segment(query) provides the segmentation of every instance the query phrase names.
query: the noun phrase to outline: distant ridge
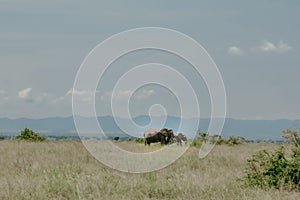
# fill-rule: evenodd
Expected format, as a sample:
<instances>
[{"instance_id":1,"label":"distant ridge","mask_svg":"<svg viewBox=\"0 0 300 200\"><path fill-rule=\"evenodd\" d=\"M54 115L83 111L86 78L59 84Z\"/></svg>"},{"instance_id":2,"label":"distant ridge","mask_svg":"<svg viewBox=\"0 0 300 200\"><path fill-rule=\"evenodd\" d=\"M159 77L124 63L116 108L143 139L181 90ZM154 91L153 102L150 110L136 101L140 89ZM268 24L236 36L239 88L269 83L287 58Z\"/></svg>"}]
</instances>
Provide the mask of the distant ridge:
<instances>
[{"instance_id":1,"label":"distant ridge","mask_svg":"<svg viewBox=\"0 0 300 200\"><path fill-rule=\"evenodd\" d=\"M275 120L246 120L226 118L222 134L223 137L227 137L230 135L238 135L253 140L261 139L266 140L278 140L282 139L280 135L281 131L287 128L300 130L300 120L279 119ZM4 118L0 118L0 136L16 136L20 131L26 127L37 131L47 136L75 137L78 136L76 130L72 115L68 117L53 117L38 119L20 118L14 119ZM100 116L98 120L102 128L109 137L119 136L124 137L131 137L123 133L116 123L112 116ZM197 129L202 131L206 131L209 125L210 119L203 118L200 119L200 123L198 128L194 128L187 125L192 124L198 119L194 118L190 118L188 119L182 119L187 126L182 128L188 137L193 137ZM181 118L173 116L168 116L166 119L165 127L173 128L176 132ZM133 118L133 121L140 126L146 126L151 120L149 116L143 115ZM85 117L80 117L81 119L86 121L87 127L87 132L89 132L89 122L91 118ZM130 120L123 118L117 118L124 124L131 124ZM153 117L154 121L160 121L164 119L164 117ZM142 133L135 133L135 135L141 136L144 134ZM91 132L90 135L96 134Z\"/></svg>"}]
</instances>

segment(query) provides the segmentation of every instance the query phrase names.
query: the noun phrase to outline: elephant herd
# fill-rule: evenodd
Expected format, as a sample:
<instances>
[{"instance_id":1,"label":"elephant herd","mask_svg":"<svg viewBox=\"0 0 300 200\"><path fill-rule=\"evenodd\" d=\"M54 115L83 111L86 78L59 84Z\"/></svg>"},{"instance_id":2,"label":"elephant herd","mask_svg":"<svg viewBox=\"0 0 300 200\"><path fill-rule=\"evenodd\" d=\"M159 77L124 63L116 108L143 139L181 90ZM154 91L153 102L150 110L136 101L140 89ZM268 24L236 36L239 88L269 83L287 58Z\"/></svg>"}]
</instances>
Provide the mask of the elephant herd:
<instances>
[{"instance_id":1,"label":"elephant herd","mask_svg":"<svg viewBox=\"0 0 300 200\"><path fill-rule=\"evenodd\" d=\"M182 133L174 133L172 129L166 128L159 129L149 128L144 133L145 147L147 144L150 145L152 143L160 142L162 145L171 144L176 142L178 145L182 145L182 142L186 142L184 143L187 144L187 137Z\"/></svg>"}]
</instances>

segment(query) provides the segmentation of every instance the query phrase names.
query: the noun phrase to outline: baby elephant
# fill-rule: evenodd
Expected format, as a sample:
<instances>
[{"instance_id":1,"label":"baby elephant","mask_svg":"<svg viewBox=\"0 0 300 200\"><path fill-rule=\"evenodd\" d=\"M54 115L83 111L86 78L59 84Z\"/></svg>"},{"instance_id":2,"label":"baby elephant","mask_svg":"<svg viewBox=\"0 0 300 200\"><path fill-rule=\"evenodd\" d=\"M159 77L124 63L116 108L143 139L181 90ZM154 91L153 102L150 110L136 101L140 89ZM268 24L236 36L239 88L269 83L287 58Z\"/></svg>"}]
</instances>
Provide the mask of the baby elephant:
<instances>
[{"instance_id":1,"label":"baby elephant","mask_svg":"<svg viewBox=\"0 0 300 200\"><path fill-rule=\"evenodd\" d=\"M187 137L184 135L186 134L180 133L176 134L174 134L175 138L176 141L178 145L182 146L182 142L184 141L186 145L187 143Z\"/></svg>"}]
</instances>

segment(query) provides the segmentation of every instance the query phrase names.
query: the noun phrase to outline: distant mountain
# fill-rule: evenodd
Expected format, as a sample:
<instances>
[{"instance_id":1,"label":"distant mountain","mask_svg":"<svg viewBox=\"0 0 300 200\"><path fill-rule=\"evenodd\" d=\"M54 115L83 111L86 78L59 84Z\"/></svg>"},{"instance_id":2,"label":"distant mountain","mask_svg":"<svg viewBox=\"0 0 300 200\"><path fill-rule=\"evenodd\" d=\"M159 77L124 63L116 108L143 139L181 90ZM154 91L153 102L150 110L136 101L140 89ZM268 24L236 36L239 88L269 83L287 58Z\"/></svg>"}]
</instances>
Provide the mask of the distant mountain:
<instances>
[{"instance_id":1,"label":"distant mountain","mask_svg":"<svg viewBox=\"0 0 300 200\"><path fill-rule=\"evenodd\" d=\"M107 135L107 137L129 137L133 136L138 137L142 137L145 126L152 122L152 127L162 127L162 126L171 128L175 131L178 131L181 122L182 124L181 131L187 134L188 137L193 137L198 129L202 131L206 131L209 125L210 119L199 119L199 125L197 125L197 118L185 119L181 119L178 117L171 116L165 117L152 117L152 119L148 116L142 116L134 117L133 120L137 127L132 128L131 123L132 123L129 119L119 118L114 119L112 116L104 116L98 117L98 121L102 129ZM300 120L290 120L286 119L270 120L243 120L227 118L225 121L224 127L221 135L226 138L231 135L239 135L251 140L261 139L262 140L278 140L282 139L280 135L281 131L287 128L296 129L300 130ZM17 118L19 119L0 118L0 136L16 136L20 131L26 127L37 131L47 136L72 137L78 136L72 115L71 117L56 117L39 119ZM91 118L79 117L80 120L84 122L84 127L81 131L85 132L87 137L94 137L99 136L92 127ZM131 133L128 135L121 130L125 130ZM122 129L117 126L121 125Z\"/></svg>"}]
</instances>

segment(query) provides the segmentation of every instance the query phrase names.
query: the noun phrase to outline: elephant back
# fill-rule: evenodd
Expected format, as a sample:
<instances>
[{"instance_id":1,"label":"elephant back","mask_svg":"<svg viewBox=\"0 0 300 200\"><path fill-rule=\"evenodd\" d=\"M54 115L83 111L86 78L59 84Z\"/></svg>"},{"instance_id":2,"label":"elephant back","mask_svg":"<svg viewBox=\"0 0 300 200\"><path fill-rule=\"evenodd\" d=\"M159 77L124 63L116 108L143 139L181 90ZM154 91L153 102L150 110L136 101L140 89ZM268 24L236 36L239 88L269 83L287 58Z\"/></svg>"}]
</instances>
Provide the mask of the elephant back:
<instances>
[{"instance_id":1,"label":"elephant back","mask_svg":"<svg viewBox=\"0 0 300 200\"><path fill-rule=\"evenodd\" d=\"M159 131L159 129L152 128L148 128L144 133L144 138L146 138L156 135Z\"/></svg>"}]
</instances>

